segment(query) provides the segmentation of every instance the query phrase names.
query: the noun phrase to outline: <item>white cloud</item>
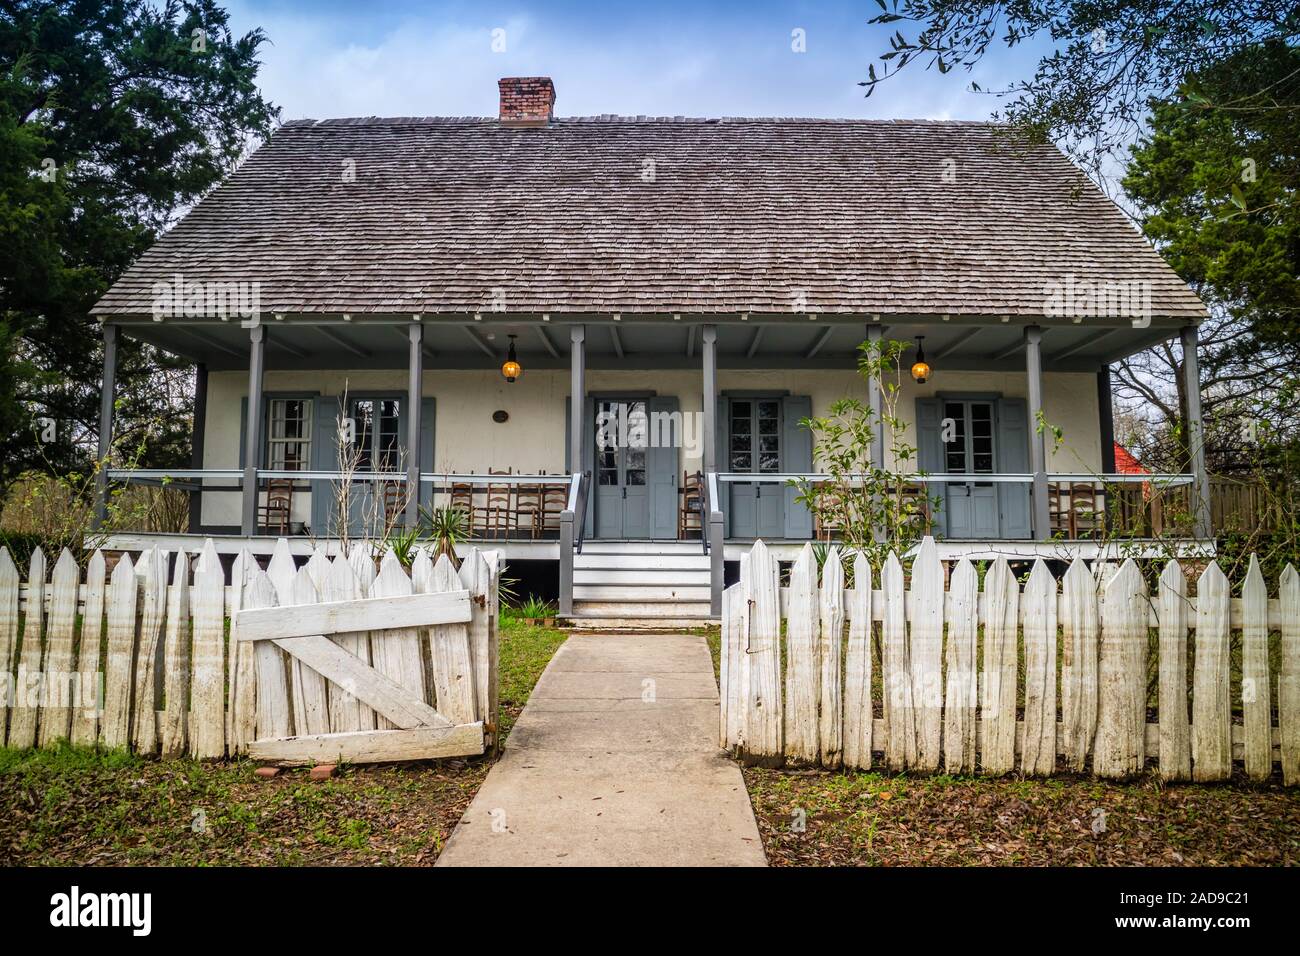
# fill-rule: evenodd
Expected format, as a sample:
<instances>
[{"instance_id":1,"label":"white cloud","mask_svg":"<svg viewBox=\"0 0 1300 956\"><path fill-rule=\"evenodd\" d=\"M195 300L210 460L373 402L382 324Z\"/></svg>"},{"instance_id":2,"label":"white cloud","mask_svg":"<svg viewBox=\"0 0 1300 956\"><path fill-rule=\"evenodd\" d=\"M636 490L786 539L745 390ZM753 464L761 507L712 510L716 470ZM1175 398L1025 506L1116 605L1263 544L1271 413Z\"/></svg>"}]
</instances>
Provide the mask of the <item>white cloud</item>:
<instances>
[{"instance_id":1,"label":"white cloud","mask_svg":"<svg viewBox=\"0 0 1300 956\"><path fill-rule=\"evenodd\" d=\"M236 3L231 6L232 25L240 31L261 25L272 41L263 50L262 90L284 110L284 119L377 115L496 115L498 78L509 75L550 75L556 82L558 115L625 114L709 116L780 115L784 116L984 118L996 104L990 97L967 93L968 78L909 67L910 74L886 85L868 100L857 83L873 60L887 46L883 31L867 27L865 13L844 14L843 30L826 21L807 23L807 53L791 52L789 25L764 12L733 22L706 11L664 11L659 21L575 20L534 12L501 15L476 8L449 13L430 7L416 15L372 15L366 7L295 9ZM975 78L995 86L1015 60L1005 53ZM492 52L492 29L505 30L506 51Z\"/></svg>"}]
</instances>

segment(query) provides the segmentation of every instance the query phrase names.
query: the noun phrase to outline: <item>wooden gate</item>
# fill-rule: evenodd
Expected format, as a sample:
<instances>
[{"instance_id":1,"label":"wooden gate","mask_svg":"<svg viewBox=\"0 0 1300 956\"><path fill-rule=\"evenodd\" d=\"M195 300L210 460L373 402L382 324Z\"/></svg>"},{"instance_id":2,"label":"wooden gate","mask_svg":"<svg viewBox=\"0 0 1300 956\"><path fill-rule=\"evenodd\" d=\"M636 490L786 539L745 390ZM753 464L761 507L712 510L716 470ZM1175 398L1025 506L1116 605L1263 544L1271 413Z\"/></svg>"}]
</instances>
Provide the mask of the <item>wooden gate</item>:
<instances>
[{"instance_id":1,"label":"wooden gate","mask_svg":"<svg viewBox=\"0 0 1300 956\"><path fill-rule=\"evenodd\" d=\"M289 765L346 761L355 763L426 759L481 754L494 743L497 703L496 556L472 550L458 571L445 555L435 563L421 550L408 575L391 551L381 560L377 575L368 553L329 558L319 552L299 570L285 547L277 550L266 570L249 572L232 628L234 721L249 721L255 729L246 748L253 760ZM253 712L240 714L239 700L255 702ZM252 695L239 682L255 684Z\"/></svg>"}]
</instances>

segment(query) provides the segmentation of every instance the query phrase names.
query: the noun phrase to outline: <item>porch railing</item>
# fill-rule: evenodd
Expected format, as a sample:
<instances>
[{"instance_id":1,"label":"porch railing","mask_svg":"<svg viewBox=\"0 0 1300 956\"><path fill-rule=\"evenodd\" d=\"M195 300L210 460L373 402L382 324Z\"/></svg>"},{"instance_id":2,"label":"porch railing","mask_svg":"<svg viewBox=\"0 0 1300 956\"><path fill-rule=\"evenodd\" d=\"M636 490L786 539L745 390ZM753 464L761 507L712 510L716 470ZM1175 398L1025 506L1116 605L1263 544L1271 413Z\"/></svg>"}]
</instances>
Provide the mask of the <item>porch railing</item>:
<instances>
[{"instance_id":1,"label":"porch railing","mask_svg":"<svg viewBox=\"0 0 1300 956\"><path fill-rule=\"evenodd\" d=\"M1047 475L1048 514L1051 536L1072 539L1093 539L1109 535L1147 538L1168 535L1194 538L1194 500L1191 494L1194 476L1187 474L1119 474L1051 473ZM923 490L928 497L932 490L951 484L1012 484L1033 487L1033 473L963 473L915 474L893 476L901 486ZM833 480L825 473L720 473L709 476L719 484L787 484L804 481L815 485ZM715 509L723 510L722 498L714 497ZM860 486L866 478L849 479L851 484Z\"/></svg>"},{"instance_id":2,"label":"porch railing","mask_svg":"<svg viewBox=\"0 0 1300 956\"><path fill-rule=\"evenodd\" d=\"M502 520L497 529L482 534L487 538L509 537L513 534L530 534L535 524L523 525L521 516L541 516L541 536L558 537L558 516L561 509L543 498L545 487L567 489L571 479L568 474L523 474L422 472L419 476L420 488L432 491L432 505L455 503L458 487L470 486L473 496L491 496L491 488L510 488L510 502L471 500L466 509L473 514L488 511L517 511L510 521ZM129 469L109 468L105 473L109 483L173 488L191 495L242 494L246 478L243 469ZM334 487L343 481L364 486L400 489L395 496L404 510L408 477L406 472L257 469L260 514L266 492L263 482L280 481L311 484L313 492L323 493L325 482ZM390 514L383 514L383 525L396 527L403 523L404 516L395 510ZM251 533L288 534L284 528L265 528L259 519ZM524 503L519 497L523 488L540 489L534 499ZM191 525L198 525L198 511L191 511ZM330 529L326 528L323 536L329 536Z\"/></svg>"}]
</instances>

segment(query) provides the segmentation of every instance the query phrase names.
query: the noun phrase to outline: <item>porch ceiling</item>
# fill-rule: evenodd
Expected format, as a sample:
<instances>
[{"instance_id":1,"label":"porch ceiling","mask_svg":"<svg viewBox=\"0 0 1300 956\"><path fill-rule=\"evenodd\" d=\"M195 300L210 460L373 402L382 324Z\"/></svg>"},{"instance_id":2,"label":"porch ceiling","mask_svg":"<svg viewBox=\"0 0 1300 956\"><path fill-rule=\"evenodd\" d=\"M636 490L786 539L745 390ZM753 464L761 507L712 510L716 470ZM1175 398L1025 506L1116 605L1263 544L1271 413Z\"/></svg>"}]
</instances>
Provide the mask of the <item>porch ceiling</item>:
<instances>
[{"instance_id":1,"label":"porch ceiling","mask_svg":"<svg viewBox=\"0 0 1300 956\"><path fill-rule=\"evenodd\" d=\"M723 368L841 368L853 366L871 318L808 316L742 319L738 316L727 320L710 319L717 329L718 365ZM410 320L368 318L351 321L325 319L265 321L267 369L333 369L406 368ZM570 322L542 321L536 316L484 316L482 322L429 317L424 320L425 368L496 369L503 362L511 334L525 369L568 368L570 359ZM1024 366L1024 327L1031 322L1021 318L980 323L969 319L911 316L879 320L885 337L910 341L922 334L927 358L936 370L1022 370ZM701 361L701 319L613 320L608 316L585 318L587 365L592 368L698 368ZM1045 371L1092 371L1176 335L1179 325L1162 321L1147 328L1095 321L1042 320ZM220 371L246 369L249 350L248 330L235 321L122 321L124 334Z\"/></svg>"}]
</instances>

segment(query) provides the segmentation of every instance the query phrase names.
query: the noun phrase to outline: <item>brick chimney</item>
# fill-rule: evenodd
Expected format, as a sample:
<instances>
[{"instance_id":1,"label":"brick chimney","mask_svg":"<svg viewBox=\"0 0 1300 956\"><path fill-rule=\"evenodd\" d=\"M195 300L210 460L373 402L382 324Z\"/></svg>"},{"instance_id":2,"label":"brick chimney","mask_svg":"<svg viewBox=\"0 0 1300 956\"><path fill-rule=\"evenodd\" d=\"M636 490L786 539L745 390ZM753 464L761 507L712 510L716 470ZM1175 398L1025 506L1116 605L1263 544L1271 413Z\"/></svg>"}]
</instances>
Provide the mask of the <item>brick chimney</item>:
<instances>
[{"instance_id":1,"label":"brick chimney","mask_svg":"<svg viewBox=\"0 0 1300 956\"><path fill-rule=\"evenodd\" d=\"M509 77L498 80L500 98L499 119L502 124L513 126L545 126L552 117L555 98L554 86L550 77Z\"/></svg>"}]
</instances>

